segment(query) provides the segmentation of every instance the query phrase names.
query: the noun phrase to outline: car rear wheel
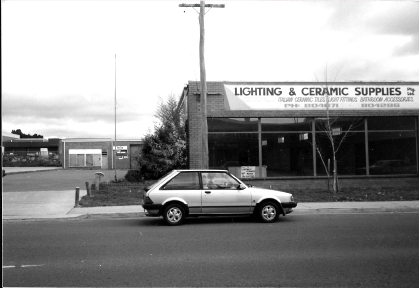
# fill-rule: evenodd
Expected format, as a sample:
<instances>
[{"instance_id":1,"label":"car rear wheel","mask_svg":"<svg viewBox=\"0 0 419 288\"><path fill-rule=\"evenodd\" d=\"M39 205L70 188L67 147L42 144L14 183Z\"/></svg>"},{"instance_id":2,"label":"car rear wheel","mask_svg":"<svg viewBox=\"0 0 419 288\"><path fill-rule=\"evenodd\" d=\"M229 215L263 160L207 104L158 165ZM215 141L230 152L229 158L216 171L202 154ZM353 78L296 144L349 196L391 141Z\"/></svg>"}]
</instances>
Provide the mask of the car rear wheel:
<instances>
[{"instance_id":1,"label":"car rear wheel","mask_svg":"<svg viewBox=\"0 0 419 288\"><path fill-rule=\"evenodd\" d=\"M166 223L169 225L173 226L182 224L184 220L185 216L185 211L182 205L180 204L175 203L169 205L165 208L163 216Z\"/></svg>"},{"instance_id":2,"label":"car rear wheel","mask_svg":"<svg viewBox=\"0 0 419 288\"><path fill-rule=\"evenodd\" d=\"M279 209L277 204L273 202L264 202L266 203L262 203L259 210L259 217L262 222L269 223L275 222L278 218L279 214Z\"/></svg>"}]
</instances>

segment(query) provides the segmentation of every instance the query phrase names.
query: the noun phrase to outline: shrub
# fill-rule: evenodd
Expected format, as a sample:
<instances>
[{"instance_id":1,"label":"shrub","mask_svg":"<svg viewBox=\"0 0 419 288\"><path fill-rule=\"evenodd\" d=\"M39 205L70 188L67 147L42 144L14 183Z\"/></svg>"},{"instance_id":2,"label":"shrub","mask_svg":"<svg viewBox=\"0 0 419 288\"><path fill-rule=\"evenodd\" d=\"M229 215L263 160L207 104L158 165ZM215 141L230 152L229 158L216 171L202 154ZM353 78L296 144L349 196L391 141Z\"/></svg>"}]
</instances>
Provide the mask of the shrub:
<instances>
[{"instance_id":1,"label":"shrub","mask_svg":"<svg viewBox=\"0 0 419 288\"><path fill-rule=\"evenodd\" d=\"M124 178L129 182L139 182L143 181L143 178L141 174L140 170L128 170Z\"/></svg>"}]
</instances>

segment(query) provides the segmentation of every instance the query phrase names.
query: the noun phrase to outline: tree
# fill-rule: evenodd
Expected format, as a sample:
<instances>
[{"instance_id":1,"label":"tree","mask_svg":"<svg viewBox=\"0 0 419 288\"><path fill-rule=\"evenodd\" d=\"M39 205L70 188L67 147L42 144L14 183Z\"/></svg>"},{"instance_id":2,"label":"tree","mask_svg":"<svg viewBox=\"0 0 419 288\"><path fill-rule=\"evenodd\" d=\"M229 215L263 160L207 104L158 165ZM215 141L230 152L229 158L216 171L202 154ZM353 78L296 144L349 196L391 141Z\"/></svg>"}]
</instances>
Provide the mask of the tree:
<instances>
[{"instance_id":1,"label":"tree","mask_svg":"<svg viewBox=\"0 0 419 288\"><path fill-rule=\"evenodd\" d=\"M35 133L34 135L26 134L25 134L20 130L22 129L18 129L16 130L12 130L11 133L13 134L20 135L20 138L43 138L43 135L39 135Z\"/></svg>"},{"instance_id":2,"label":"tree","mask_svg":"<svg viewBox=\"0 0 419 288\"><path fill-rule=\"evenodd\" d=\"M185 106L180 104L174 95L170 95L165 103L160 97L159 102L155 116L159 120L158 124L171 123L174 125L174 129L177 131L178 135L181 139L186 140L186 134L185 125L187 116L186 113Z\"/></svg>"},{"instance_id":3,"label":"tree","mask_svg":"<svg viewBox=\"0 0 419 288\"><path fill-rule=\"evenodd\" d=\"M339 192L338 175L338 153L346 139L350 136L352 131L361 124L364 122L359 118L352 118L346 128L342 130L341 122L343 122L341 117L331 116L330 113L330 93L332 85L328 83L327 76L327 66L326 68L325 77L326 81L322 88L324 92L325 102L326 117L318 119L315 123L317 130L323 131L323 133L316 133L317 137L315 145L316 150L321 160L327 174L328 179L330 179L330 167L329 163L326 164L325 154L327 154L326 150L330 149L332 154L333 176L332 191L335 193ZM322 136L328 138L329 147L323 147L319 146L320 141L319 141ZM319 82L317 78L315 79ZM335 78L336 80L337 74Z\"/></svg>"},{"instance_id":4,"label":"tree","mask_svg":"<svg viewBox=\"0 0 419 288\"><path fill-rule=\"evenodd\" d=\"M186 121L186 116L185 109L182 105L178 105L175 97L171 94L166 103L160 99L160 101L155 116L159 120L154 127L154 131L146 134L144 138L144 143L140 154L135 157L138 163L141 175L145 179L157 179L173 169L180 168L185 168L187 163L186 148L186 131L185 127Z\"/></svg>"}]
</instances>

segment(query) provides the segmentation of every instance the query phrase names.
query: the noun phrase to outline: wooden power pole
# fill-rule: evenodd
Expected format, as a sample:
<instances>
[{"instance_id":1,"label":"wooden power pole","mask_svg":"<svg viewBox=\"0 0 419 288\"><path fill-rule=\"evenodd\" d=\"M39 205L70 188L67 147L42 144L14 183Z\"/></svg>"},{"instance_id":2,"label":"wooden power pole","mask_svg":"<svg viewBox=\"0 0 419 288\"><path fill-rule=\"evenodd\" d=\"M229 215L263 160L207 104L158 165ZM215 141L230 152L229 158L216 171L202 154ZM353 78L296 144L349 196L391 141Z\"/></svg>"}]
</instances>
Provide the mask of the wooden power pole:
<instances>
[{"instance_id":1,"label":"wooden power pole","mask_svg":"<svg viewBox=\"0 0 419 288\"><path fill-rule=\"evenodd\" d=\"M208 147L208 138L207 115L207 90L206 79L205 60L204 55L205 33L204 21L205 11L205 7L216 8L223 8L226 6L223 4L205 4L205 1L200 1L200 4L180 4L179 7L200 7L199 19L200 29L200 44L199 48L200 62L200 72L201 92L200 96L201 116L202 153L201 168L204 169L209 169L209 161L208 156L209 152Z\"/></svg>"}]
</instances>

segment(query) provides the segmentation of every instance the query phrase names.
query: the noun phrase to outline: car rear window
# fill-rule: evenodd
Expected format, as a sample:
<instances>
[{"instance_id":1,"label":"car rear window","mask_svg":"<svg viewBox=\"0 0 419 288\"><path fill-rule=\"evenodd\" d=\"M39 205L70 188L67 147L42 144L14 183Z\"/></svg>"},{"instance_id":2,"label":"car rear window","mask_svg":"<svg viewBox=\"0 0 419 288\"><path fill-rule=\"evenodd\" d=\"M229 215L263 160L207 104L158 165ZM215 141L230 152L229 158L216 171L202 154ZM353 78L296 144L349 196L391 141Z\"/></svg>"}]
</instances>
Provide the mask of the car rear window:
<instances>
[{"instance_id":1,"label":"car rear window","mask_svg":"<svg viewBox=\"0 0 419 288\"><path fill-rule=\"evenodd\" d=\"M176 176L166 184L163 188L165 190L199 190L200 188L198 173L199 172L182 172Z\"/></svg>"}]
</instances>

